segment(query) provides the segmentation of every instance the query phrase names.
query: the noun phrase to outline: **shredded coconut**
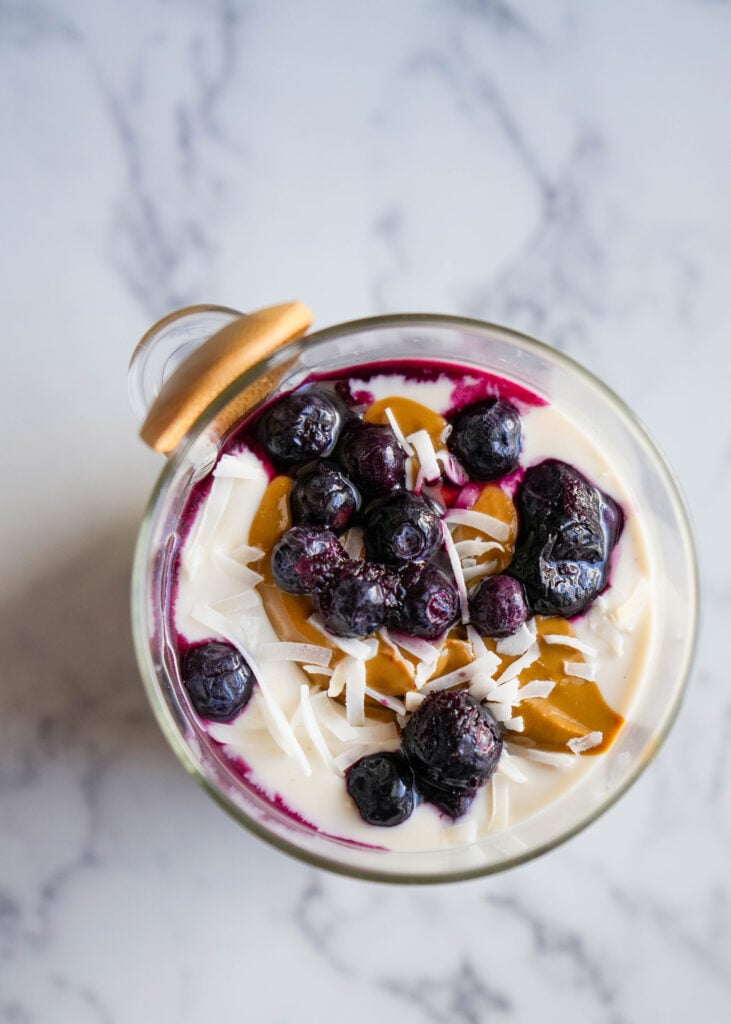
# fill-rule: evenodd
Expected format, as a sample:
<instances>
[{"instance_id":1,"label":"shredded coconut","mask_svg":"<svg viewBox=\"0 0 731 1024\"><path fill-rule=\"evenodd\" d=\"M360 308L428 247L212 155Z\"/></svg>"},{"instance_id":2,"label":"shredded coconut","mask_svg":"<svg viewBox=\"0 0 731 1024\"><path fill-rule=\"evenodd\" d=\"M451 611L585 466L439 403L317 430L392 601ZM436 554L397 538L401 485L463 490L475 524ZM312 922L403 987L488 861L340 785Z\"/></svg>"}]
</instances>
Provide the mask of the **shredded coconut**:
<instances>
[{"instance_id":1,"label":"shredded coconut","mask_svg":"<svg viewBox=\"0 0 731 1024\"><path fill-rule=\"evenodd\" d=\"M499 654L512 657L522 655L530 648L534 641L534 636L524 622L519 629L512 635L498 640L496 644L496 649Z\"/></svg>"},{"instance_id":2,"label":"shredded coconut","mask_svg":"<svg viewBox=\"0 0 731 1024\"><path fill-rule=\"evenodd\" d=\"M422 429L410 434L406 440L414 449L420 465L418 481L429 483L434 483L441 479L441 471L431 439L427 431Z\"/></svg>"},{"instance_id":3,"label":"shredded coconut","mask_svg":"<svg viewBox=\"0 0 731 1024\"><path fill-rule=\"evenodd\" d=\"M378 642L374 638L362 639L340 637L329 632L318 615L314 614L306 620L337 648L356 660L365 661L369 660L377 654Z\"/></svg>"},{"instance_id":4,"label":"shredded coconut","mask_svg":"<svg viewBox=\"0 0 731 1024\"><path fill-rule=\"evenodd\" d=\"M535 662L538 658L540 654L538 642L534 642L523 655L509 665L498 678L495 685L500 685L500 684L516 677L525 669Z\"/></svg>"},{"instance_id":5,"label":"shredded coconut","mask_svg":"<svg viewBox=\"0 0 731 1024\"><path fill-rule=\"evenodd\" d=\"M596 656L597 652L595 648L573 636L560 634L544 634L542 638L545 643L564 646L574 649L584 654L588 657L592 658Z\"/></svg>"},{"instance_id":6,"label":"shredded coconut","mask_svg":"<svg viewBox=\"0 0 731 1024\"><path fill-rule=\"evenodd\" d=\"M509 525L497 518L481 512L473 510L452 508L447 511L444 518L449 525L462 526L472 528L493 538L498 541L504 542L510 538L510 529Z\"/></svg>"},{"instance_id":7,"label":"shredded coconut","mask_svg":"<svg viewBox=\"0 0 731 1024\"><path fill-rule=\"evenodd\" d=\"M364 660L353 660L347 674L345 686L346 716L349 724L355 726L362 726L365 722L365 711L364 702L366 686L366 672Z\"/></svg>"},{"instance_id":8,"label":"shredded coconut","mask_svg":"<svg viewBox=\"0 0 731 1024\"><path fill-rule=\"evenodd\" d=\"M446 550L454 576L459 597L462 623L468 623L470 618L469 599L465 579L464 571L449 530L446 524L442 519L440 525Z\"/></svg>"},{"instance_id":9,"label":"shredded coconut","mask_svg":"<svg viewBox=\"0 0 731 1024\"><path fill-rule=\"evenodd\" d=\"M576 662L564 661L563 667L566 675L578 678L584 681L596 681L597 675L597 662Z\"/></svg>"},{"instance_id":10,"label":"shredded coconut","mask_svg":"<svg viewBox=\"0 0 731 1024\"><path fill-rule=\"evenodd\" d=\"M603 733L599 731L593 731L585 735L569 739L566 745L572 750L574 754L579 754L595 747L601 744L603 740Z\"/></svg>"},{"instance_id":11,"label":"shredded coconut","mask_svg":"<svg viewBox=\"0 0 731 1024\"><path fill-rule=\"evenodd\" d=\"M407 456L411 456L415 453L412 446L406 438L397 420L390 407L386 407L384 411L387 418L400 446Z\"/></svg>"},{"instance_id":12,"label":"shredded coconut","mask_svg":"<svg viewBox=\"0 0 731 1024\"><path fill-rule=\"evenodd\" d=\"M264 660L275 661L310 662L314 665L327 666L332 658L332 651L327 648L309 644L278 641L261 644L258 651L259 656Z\"/></svg>"},{"instance_id":13,"label":"shredded coconut","mask_svg":"<svg viewBox=\"0 0 731 1024\"><path fill-rule=\"evenodd\" d=\"M335 774L342 775L342 772L336 765L318 724L311 704L309 686L305 683L300 686L300 703L299 708L303 725L324 765Z\"/></svg>"}]
</instances>

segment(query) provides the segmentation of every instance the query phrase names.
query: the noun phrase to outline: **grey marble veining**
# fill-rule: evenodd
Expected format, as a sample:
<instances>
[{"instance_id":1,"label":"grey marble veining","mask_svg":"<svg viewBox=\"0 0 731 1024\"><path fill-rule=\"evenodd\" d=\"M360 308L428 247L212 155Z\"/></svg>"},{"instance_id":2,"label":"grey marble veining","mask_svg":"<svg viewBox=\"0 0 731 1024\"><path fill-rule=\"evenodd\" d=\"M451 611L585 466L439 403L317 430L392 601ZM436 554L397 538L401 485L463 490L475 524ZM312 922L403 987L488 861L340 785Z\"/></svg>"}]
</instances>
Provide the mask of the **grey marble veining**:
<instances>
[{"instance_id":1,"label":"grey marble veining","mask_svg":"<svg viewBox=\"0 0 731 1024\"><path fill-rule=\"evenodd\" d=\"M11 1024L213 1020L462 1022L541 1021L726 1021L731 1013L731 718L726 645L731 598L724 526L731 501L731 312L731 132L725 112L731 89L731 4L717 0L671 0L589 5L579 0L443 0L341 4L332 0L95 2L91 0L0 1L1 238L5 370L0 407L5 432L0 637L0 1021ZM461 313L523 328L571 354L608 381L646 422L678 472L695 520L703 578L704 622L695 670L679 720L653 766L613 810L559 851L501 876L442 889L389 888L328 876L288 859L239 830L185 776L156 728L137 679L127 624L128 573L136 525L159 464L137 441L125 394L126 365L133 345L151 320L179 304L208 301L246 309L294 297L313 306L319 326L367 314L409 309Z\"/></svg>"}]
</instances>

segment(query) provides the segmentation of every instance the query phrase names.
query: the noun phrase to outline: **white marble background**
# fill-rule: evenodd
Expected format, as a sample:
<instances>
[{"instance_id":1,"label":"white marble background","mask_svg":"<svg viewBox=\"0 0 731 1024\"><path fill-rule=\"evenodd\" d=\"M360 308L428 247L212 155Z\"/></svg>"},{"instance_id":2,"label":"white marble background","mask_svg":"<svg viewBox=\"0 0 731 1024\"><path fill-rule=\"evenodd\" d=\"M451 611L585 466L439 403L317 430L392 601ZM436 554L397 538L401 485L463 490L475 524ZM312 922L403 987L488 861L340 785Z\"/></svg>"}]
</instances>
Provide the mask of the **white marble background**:
<instances>
[{"instance_id":1,"label":"white marble background","mask_svg":"<svg viewBox=\"0 0 731 1024\"><path fill-rule=\"evenodd\" d=\"M717 1022L731 1020L731 700L729 688L731 387L731 3L720 0L349 0L0 0L0 226L3 436L0 741L0 1021L9 1024L227 1021L480 1024L504 1021ZM126 364L133 344L151 320L179 304L212 300L246 309L294 297L310 303L320 325L371 313L418 309L477 315L535 332L601 374L639 412L671 459L687 491L700 539L706 609L699 657L681 716L658 761L614 810L559 851L497 878L434 889L400 889L333 878L290 860L240 831L181 771L150 718L133 663L126 609L130 545L159 461L137 441L125 393Z\"/></svg>"}]
</instances>

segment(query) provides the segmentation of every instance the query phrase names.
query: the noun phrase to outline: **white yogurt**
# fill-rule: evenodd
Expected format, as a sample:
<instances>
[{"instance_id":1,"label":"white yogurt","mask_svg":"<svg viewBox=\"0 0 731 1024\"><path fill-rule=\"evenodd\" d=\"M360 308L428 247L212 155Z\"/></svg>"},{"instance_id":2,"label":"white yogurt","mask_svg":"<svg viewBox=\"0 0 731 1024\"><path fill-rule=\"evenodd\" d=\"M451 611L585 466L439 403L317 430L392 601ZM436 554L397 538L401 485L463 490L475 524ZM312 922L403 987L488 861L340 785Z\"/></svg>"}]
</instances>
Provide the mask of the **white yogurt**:
<instances>
[{"instance_id":1,"label":"white yogurt","mask_svg":"<svg viewBox=\"0 0 731 1024\"><path fill-rule=\"evenodd\" d=\"M399 747L397 728L367 719L365 729L347 724L342 707L329 699L299 662L278 660L284 653L256 590L256 552L247 547L249 529L268 484L268 475L256 456L248 451L222 457L215 470L213 485L186 540L182 554L174 626L190 642L222 637L240 648L260 682L246 710L231 724L208 724L208 735L233 758L245 761L251 780L263 794L278 798L323 833L395 850L426 850L464 844L504 833L559 800L593 770L602 756L579 757L568 749L560 756L529 753L509 742L494 778L478 793L468 813L455 824L429 804L420 804L408 820L394 828L378 828L363 822L347 793L342 768L366 753ZM631 721L632 701L647 668L652 633L651 566L642 522L618 475L584 433L552 406L524 408L522 465L526 466L550 457L565 460L620 502L628 518L613 558L611 586L586 615L573 624L578 643L595 653L588 661L607 704ZM412 399L441 412L448 410L454 383L447 379L424 383L385 373L366 382L351 381L354 391L368 390L376 400L396 395ZM506 717L520 717L519 703Z\"/></svg>"}]
</instances>

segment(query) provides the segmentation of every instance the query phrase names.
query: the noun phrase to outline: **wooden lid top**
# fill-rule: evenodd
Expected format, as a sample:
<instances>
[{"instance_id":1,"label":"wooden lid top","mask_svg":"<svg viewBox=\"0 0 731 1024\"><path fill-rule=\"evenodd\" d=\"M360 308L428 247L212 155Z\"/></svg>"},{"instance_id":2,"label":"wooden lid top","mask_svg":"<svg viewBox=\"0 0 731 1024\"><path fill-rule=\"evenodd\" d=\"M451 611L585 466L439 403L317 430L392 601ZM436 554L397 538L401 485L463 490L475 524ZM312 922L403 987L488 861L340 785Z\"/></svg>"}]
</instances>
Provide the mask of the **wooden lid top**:
<instances>
[{"instance_id":1,"label":"wooden lid top","mask_svg":"<svg viewBox=\"0 0 731 1024\"><path fill-rule=\"evenodd\" d=\"M165 383L150 408L140 431L140 436L151 447L166 454L172 451L202 412L240 375L286 343L305 334L312 321L312 312L300 302L292 302L259 310L235 320L211 336L182 363Z\"/></svg>"}]
</instances>

